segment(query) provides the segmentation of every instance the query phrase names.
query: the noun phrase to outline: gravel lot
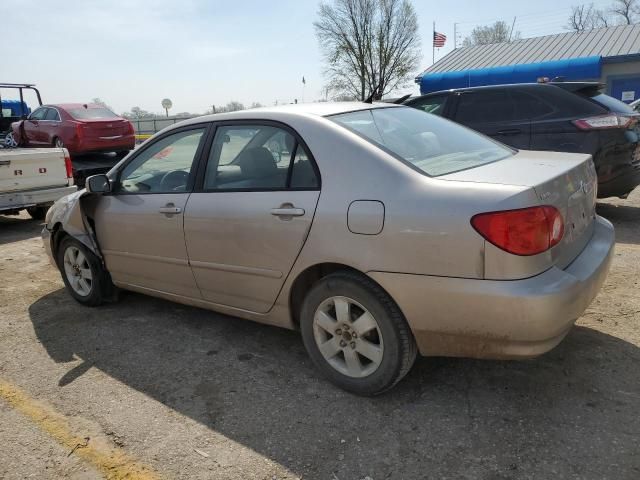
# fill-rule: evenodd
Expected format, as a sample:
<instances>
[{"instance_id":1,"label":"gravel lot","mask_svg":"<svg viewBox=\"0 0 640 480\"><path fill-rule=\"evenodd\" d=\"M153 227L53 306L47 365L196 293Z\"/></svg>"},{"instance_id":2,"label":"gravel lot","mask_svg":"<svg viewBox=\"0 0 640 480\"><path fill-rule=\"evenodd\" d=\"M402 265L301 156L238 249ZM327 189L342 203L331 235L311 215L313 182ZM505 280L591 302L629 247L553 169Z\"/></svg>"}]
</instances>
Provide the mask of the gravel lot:
<instances>
[{"instance_id":1,"label":"gravel lot","mask_svg":"<svg viewBox=\"0 0 640 480\"><path fill-rule=\"evenodd\" d=\"M338 480L363 479L640 479L640 188L629 199L601 202L599 212L616 224L618 243L613 269L601 294L567 337L554 351L535 360L516 362L480 361L461 359L419 359L409 376L391 392L376 399L362 399L342 392L321 379L308 360L298 334L134 294L125 294L119 303L95 309L82 308L64 292L59 274L47 262L38 236L42 226L24 216L0 218L0 479L48 478L315 479Z\"/></svg>"}]
</instances>

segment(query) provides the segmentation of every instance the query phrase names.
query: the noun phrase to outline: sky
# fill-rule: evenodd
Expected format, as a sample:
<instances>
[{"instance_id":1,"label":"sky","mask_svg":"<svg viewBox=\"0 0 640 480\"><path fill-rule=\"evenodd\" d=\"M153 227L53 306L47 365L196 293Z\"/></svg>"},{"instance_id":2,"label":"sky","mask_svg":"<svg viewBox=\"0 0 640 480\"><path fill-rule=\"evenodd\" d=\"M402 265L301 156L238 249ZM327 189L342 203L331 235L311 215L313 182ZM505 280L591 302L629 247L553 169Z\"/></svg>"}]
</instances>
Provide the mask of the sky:
<instances>
[{"instance_id":1,"label":"sky","mask_svg":"<svg viewBox=\"0 0 640 480\"><path fill-rule=\"evenodd\" d=\"M169 113L189 112L200 113L233 100L248 105L257 102L268 105L321 99L324 82L322 56L313 27L319 1L315 0L45 0L19 0L2 13L3 38L12 39L0 63L0 82L36 83L45 103L87 102L98 96L120 114L135 106L154 112L162 112L161 99L171 98L173 106ZM454 22L459 45L475 26L502 20L516 24L514 29L526 37L562 33L572 6L581 0L492 0L485 2L474 0L412 0L419 21L423 60L415 69L416 76L432 63L431 40L434 20L438 31L447 35L447 44L436 52L436 61L454 48ZM410 84L398 93L417 93L417 85ZM610 1L594 0L596 7L605 7Z\"/></svg>"}]
</instances>

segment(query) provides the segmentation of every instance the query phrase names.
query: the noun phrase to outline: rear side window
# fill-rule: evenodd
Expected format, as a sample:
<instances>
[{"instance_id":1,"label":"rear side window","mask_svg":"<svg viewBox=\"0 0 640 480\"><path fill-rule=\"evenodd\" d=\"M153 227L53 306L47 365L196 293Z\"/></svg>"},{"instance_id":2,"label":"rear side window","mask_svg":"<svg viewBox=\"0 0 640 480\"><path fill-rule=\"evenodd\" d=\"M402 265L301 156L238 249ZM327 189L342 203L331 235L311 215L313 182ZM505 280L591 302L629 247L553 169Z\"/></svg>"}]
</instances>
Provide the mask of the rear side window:
<instances>
[{"instance_id":1,"label":"rear side window","mask_svg":"<svg viewBox=\"0 0 640 480\"><path fill-rule=\"evenodd\" d=\"M57 110L52 108L49 108L46 113L45 120L57 121L61 121Z\"/></svg>"},{"instance_id":2,"label":"rear side window","mask_svg":"<svg viewBox=\"0 0 640 480\"><path fill-rule=\"evenodd\" d=\"M409 106L421 110L425 112L439 115L443 114L447 99L449 95L441 95L437 96L433 96L421 98L406 104Z\"/></svg>"},{"instance_id":3,"label":"rear side window","mask_svg":"<svg viewBox=\"0 0 640 480\"><path fill-rule=\"evenodd\" d=\"M600 105L585 98L578 94L567 91L559 87L551 85L539 85L539 86L531 88L527 92L539 98L547 104L553 107L554 111L545 118L577 118L586 116L599 115L608 112L605 108Z\"/></svg>"},{"instance_id":4,"label":"rear side window","mask_svg":"<svg viewBox=\"0 0 640 480\"><path fill-rule=\"evenodd\" d=\"M389 107L363 110L330 116L328 118L364 138L371 143L416 169L430 176L437 176L476 167L512 156L515 152L509 148L471 130L448 120L422 112L416 109L404 107L396 108Z\"/></svg>"},{"instance_id":5,"label":"rear side window","mask_svg":"<svg viewBox=\"0 0 640 480\"><path fill-rule=\"evenodd\" d=\"M109 110L105 108L80 108L76 109L69 109L68 112L70 115L76 119L81 120L88 119L86 120L95 119L114 119L119 118L116 114Z\"/></svg>"},{"instance_id":6,"label":"rear side window","mask_svg":"<svg viewBox=\"0 0 640 480\"><path fill-rule=\"evenodd\" d=\"M547 102L542 98L528 93L524 91L514 89L508 92L514 103L514 120L538 120L548 116L554 113L555 109L552 105Z\"/></svg>"},{"instance_id":7,"label":"rear side window","mask_svg":"<svg viewBox=\"0 0 640 480\"><path fill-rule=\"evenodd\" d=\"M515 108L511 99L505 90L495 90L466 92L461 93L455 120L465 124L471 124L510 121L515 118Z\"/></svg>"}]
</instances>

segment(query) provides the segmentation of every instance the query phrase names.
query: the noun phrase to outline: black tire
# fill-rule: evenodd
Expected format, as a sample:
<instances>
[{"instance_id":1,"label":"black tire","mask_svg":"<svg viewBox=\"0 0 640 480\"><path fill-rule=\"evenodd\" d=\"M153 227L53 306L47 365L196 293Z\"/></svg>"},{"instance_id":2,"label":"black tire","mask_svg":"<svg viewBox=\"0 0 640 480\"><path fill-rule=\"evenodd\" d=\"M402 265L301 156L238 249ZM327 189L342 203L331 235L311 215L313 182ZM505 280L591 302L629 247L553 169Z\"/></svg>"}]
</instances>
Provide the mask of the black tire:
<instances>
[{"instance_id":1,"label":"black tire","mask_svg":"<svg viewBox=\"0 0 640 480\"><path fill-rule=\"evenodd\" d=\"M343 389L358 395L369 396L378 395L391 388L409 372L417 355L417 349L413 335L400 309L389 295L376 283L364 275L353 272L344 271L335 273L321 279L310 289L303 302L300 318L300 326L304 344L313 362L331 382ZM381 362L374 372L362 378L356 378L345 375L332 367L320 352L314 337L313 319L317 308L326 300L336 296L343 296L354 300L367 309L377 322L384 344L384 349Z\"/></svg>"},{"instance_id":2,"label":"black tire","mask_svg":"<svg viewBox=\"0 0 640 480\"><path fill-rule=\"evenodd\" d=\"M120 151L116 152L116 157L119 159L121 159L125 157L129 152L128 150L126 151Z\"/></svg>"},{"instance_id":3,"label":"black tire","mask_svg":"<svg viewBox=\"0 0 640 480\"><path fill-rule=\"evenodd\" d=\"M56 257L63 281L67 290L74 299L83 305L92 307L100 305L114 297L113 293L115 288L112 283L108 272L103 268L99 258L83 244L77 240L69 236L65 236L60 242L56 253ZM81 295L74 290L69 281L65 272L64 261L64 257L66 250L71 247L76 248L82 252L86 259L92 275L92 279L90 291L87 295Z\"/></svg>"},{"instance_id":4,"label":"black tire","mask_svg":"<svg viewBox=\"0 0 640 480\"><path fill-rule=\"evenodd\" d=\"M49 208L48 206L35 206L33 207L28 207L27 209L27 213L35 220L42 220L44 219Z\"/></svg>"}]
</instances>

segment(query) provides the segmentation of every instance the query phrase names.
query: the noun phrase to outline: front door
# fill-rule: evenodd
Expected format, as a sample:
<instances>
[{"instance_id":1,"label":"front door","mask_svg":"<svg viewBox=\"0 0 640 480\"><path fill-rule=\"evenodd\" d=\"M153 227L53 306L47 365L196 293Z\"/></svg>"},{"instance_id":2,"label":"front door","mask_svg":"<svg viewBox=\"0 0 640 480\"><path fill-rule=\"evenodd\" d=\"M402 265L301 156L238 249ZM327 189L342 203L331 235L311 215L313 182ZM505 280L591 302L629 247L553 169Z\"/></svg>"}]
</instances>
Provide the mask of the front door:
<instances>
[{"instance_id":1,"label":"front door","mask_svg":"<svg viewBox=\"0 0 640 480\"><path fill-rule=\"evenodd\" d=\"M320 182L316 167L307 149L296 135L284 126L257 123L218 126L200 187L189 199L185 213L185 237L192 270L204 299L217 304L263 313L271 308L305 241L311 225L319 196Z\"/></svg>"},{"instance_id":2,"label":"front door","mask_svg":"<svg viewBox=\"0 0 640 480\"><path fill-rule=\"evenodd\" d=\"M183 217L188 198L192 189L195 164L203 143L205 127L199 126L166 135L151 143L122 167L115 182L114 193L102 196L97 203L94 215L96 233L107 268L116 284L125 284L198 299L200 295L189 266L183 231Z\"/></svg>"},{"instance_id":3,"label":"front door","mask_svg":"<svg viewBox=\"0 0 640 480\"><path fill-rule=\"evenodd\" d=\"M48 109L45 107L40 107L33 112L22 124L25 137L24 139L29 145L36 146L43 144L43 133L41 130L41 122L45 117Z\"/></svg>"}]
</instances>

